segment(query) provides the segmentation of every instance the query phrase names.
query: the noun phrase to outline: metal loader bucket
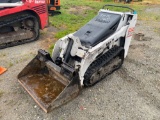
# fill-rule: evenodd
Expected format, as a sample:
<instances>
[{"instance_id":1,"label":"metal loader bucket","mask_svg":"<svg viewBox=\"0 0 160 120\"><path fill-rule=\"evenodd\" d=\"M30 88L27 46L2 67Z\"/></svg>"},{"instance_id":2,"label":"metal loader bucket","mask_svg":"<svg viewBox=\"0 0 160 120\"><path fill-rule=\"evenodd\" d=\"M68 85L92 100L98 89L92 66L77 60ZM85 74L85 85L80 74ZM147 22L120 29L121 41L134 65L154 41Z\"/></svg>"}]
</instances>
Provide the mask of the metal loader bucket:
<instances>
[{"instance_id":1,"label":"metal loader bucket","mask_svg":"<svg viewBox=\"0 0 160 120\"><path fill-rule=\"evenodd\" d=\"M78 95L79 91L80 91L79 78L78 74L75 74L73 78L70 80L67 79L59 73L60 69L58 66L53 63L49 55L50 54L42 53L45 52L41 50L37 56L22 70L18 76L19 82L32 97L45 112L48 112L55 108L56 108L62 105L71 100Z\"/></svg>"}]
</instances>

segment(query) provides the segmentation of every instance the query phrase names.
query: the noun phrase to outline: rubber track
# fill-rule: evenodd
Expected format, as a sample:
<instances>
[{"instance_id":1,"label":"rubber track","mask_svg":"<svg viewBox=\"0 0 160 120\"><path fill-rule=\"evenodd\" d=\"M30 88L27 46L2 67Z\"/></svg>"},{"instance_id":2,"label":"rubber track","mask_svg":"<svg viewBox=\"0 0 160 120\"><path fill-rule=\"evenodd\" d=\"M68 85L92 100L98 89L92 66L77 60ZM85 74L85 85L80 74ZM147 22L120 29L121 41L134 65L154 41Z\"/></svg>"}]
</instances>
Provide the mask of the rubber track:
<instances>
[{"instance_id":1,"label":"rubber track","mask_svg":"<svg viewBox=\"0 0 160 120\"><path fill-rule=\"evenodd\" d=\"M35 23L36 20L38 19L32 15L28 14L24 13L26 14L18 15L15 17L8 20L2 21L0 23L0 28L14 23L22 21L28 18L33 18ZM35 38L33 39L25 39L13 42L5 43L0 45L0 49L4 49L5 48L14 46L26 43L37 40L39 36L39 28L39 23L37 27L36 25L34 28L34 32L36 28L37 29L38 29L38 31L37 31L38 33L35 34L37 34Z\"/></svg>"},{"instance_id":2,"label":"rubber track","mask_svg":"<svg viewBox=\"0 0 160 120\"><path fill-rule=\"evenodd\" d=\"M121 67L123 63L124 57L122 57L122 60L120 65L114 69L110 71L111 72L105 74L105 76L104 76L97 81L97 82L93 84L90 83L90 79L92 75L96 72L102 67L107 66L112 59L115 59L113 58L120 54L120 51L121 53L124 49L122 47L118 47L116 46L114 47L101 56L92 63L87 70L84 76L84 86L86 86L86 87L95 85L95 84L100 81L108 75L112 73L116 70L120 68Z\"/></svg>"}]
</instances>

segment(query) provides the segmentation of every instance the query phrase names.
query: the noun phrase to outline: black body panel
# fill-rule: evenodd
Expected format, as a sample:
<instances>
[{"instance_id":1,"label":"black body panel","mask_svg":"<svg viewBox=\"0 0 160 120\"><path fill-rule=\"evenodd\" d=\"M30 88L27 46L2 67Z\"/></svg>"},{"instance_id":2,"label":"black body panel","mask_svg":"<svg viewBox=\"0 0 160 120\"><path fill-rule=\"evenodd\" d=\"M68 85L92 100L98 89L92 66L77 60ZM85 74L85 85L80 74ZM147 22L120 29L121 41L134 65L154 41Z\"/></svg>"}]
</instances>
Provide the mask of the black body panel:
<instances>
[{"instance_id":1,"label":"black body panel","mask_svg":"<svg viewBox=\"0 0 160 120\"><path fill-rule=\"evenodd\" d=\"M121 18L121 15L117 14L110 13L104 12L100 12L97 16L90 21L84 26L75 33L74 32L74 36L79 37L80 40L82 44L83 45L87 47L92 46L92 47L94 46L108 37L112 34L114 33L118 26Z\"/></svg>"}]
</instances>

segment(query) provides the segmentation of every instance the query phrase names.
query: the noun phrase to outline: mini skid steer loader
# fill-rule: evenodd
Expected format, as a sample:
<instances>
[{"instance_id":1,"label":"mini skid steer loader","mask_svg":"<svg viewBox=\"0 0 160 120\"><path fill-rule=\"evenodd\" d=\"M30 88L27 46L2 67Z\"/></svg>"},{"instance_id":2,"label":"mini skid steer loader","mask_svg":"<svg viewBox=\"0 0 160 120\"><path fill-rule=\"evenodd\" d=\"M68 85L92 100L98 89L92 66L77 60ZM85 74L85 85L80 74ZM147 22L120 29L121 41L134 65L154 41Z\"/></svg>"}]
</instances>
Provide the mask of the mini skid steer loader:
<instances>
[{"instance_id":1,"label":"mini skid steer loader","mask_svg":"<svg viewBox=\"0 0 160 120\"><path fill-rule=\"evenodd\" d=\"M132 9L128 7L122 6L109 5L105 5L99 12L97 16L95 17L84 26L74 33L68 35L58 40L55 45L51 56L47 52L43 50L39 50L37 56L22 70L18 76L19 81L21 84L46 113L59 106L64 104L72 99L77 96L83 86L91 86L95 84L122 66L124 59L127 55L131 40L135 25L137 20L137 16L136 12ZM128 12L119 12L111 11L104 8L109 6L112 7L119 7L128 9Z\"/></svg>"}]
</instances>

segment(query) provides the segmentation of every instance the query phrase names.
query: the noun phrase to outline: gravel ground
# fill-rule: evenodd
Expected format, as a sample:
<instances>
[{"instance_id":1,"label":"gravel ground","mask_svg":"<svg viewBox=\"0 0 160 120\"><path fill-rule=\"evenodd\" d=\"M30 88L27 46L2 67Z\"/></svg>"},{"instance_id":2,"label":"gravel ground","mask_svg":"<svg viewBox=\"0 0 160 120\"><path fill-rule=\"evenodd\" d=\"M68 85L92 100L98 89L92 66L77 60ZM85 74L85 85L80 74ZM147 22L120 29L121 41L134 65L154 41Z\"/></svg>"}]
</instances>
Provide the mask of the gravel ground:
<instances>
[{"instance_id":1,"label":"gravel ground","mask_svg":"<svg viewBox=\"0 0 160 120\"><path fill-rule=\"evenodd\" d=\"M160 22L150 22L138 21L135 33L141 33L145 34L145 38L143 41L133 40L130 48L128 56L125 60L123 67L93 87L83 89L82 93L76 98L67 104L47 114L43 112L30 96L28 95L22 87L17 81L17 75L32 58L36 55L39 48L47 49L49 43L53 42L53 36L56 31L57 30L51 27L47 30L43 31L45 35L42 35L41 39L35 42L1 50L0 51L0 65L8 68L7 72L0 76L0 119L5 120L76 120L105 120L109 119L116 120L131 120L129 119L138 120L160 120L160 71L160 28Z\"/></svg>"}]
</instances>

